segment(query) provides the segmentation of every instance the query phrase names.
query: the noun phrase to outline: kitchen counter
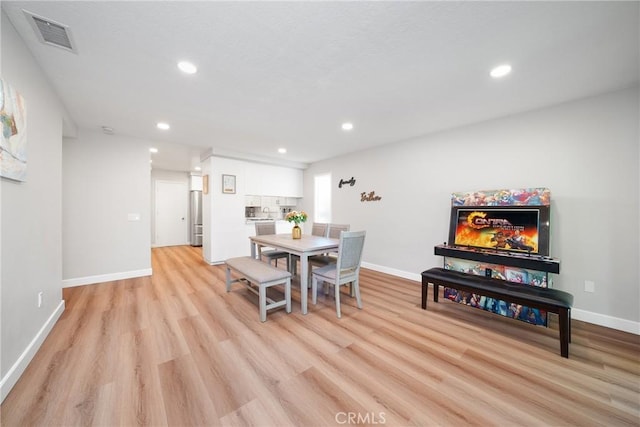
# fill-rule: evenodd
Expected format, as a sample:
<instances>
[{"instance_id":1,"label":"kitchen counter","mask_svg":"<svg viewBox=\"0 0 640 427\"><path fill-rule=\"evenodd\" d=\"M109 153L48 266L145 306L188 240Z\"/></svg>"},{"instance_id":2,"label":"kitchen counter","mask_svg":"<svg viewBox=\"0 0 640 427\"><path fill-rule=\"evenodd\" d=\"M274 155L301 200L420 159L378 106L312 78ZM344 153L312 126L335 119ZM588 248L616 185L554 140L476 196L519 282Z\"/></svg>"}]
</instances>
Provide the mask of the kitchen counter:
<instances>
[{"instance_id":1,"label":"kitchen counter","mask_svg":"<svg viewBox=\"0 0 640 427\"><path fill-rule=\"evenodd\" d=\"M278 221L283 221L283 219L274 218L256 217L249 217L245 218L247 224L253 223L256 222Z\"/></svg>"}]
</instances>

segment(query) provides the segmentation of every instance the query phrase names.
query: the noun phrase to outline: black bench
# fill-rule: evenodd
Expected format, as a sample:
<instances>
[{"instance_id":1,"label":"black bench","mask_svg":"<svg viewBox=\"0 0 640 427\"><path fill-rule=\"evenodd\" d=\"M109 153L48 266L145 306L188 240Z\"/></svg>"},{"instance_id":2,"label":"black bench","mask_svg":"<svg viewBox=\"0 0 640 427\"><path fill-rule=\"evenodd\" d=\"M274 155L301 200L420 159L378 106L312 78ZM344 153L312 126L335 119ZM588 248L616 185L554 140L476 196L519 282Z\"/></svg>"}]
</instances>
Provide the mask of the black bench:
<instances>
[{"instance_id":1,"label":"black bench","mask_svg":"<svg viewBox=\"0 0 640 427\"><path fill-rule=\"evenodd\" d=\"M568 358L569 346L571 339L571 319L570 314L573 296L566 292L554 289L543 288L512 283L503 280L463 273L442 268L432 268L422 272L422 308L426 310L427 306L427 292L429 283L434 284L433 300L438 303L439 286L451 288L530 307L542 309L559 315L559 331L562 357Z\"/></svg>"}]
</instances>

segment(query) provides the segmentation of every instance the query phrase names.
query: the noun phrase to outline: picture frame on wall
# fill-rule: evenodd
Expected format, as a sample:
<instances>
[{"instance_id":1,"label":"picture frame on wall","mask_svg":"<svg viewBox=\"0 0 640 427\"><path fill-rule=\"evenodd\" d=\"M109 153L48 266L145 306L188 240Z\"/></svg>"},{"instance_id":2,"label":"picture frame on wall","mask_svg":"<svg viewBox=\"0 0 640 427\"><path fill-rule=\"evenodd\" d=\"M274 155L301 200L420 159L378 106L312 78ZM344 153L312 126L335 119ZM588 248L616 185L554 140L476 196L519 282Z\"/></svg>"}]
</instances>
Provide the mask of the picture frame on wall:
<instances>
[{"instance_id":1,"label":"picture frame on wall","mask_svg":"<svg viewBox=\"0 0 640 427\"><path fill-rule=\"evenodd\" d=\"M27 173L27 121L26 104L22 95L12 86L4 80L0 78L0 176L16 182L25 182Z\"/></svg>"},{"instance_id":2,"label":"picture frame on wall","mask_svg":"<svg viewBox=\"0 0 640 427\"><path fill-rule=\"evenodd\" d=\"M222 177L222 193L227 194L235 194L236 192L236 176L234 175L229 175L223 174Z\"/></svg>"}]
</instances>

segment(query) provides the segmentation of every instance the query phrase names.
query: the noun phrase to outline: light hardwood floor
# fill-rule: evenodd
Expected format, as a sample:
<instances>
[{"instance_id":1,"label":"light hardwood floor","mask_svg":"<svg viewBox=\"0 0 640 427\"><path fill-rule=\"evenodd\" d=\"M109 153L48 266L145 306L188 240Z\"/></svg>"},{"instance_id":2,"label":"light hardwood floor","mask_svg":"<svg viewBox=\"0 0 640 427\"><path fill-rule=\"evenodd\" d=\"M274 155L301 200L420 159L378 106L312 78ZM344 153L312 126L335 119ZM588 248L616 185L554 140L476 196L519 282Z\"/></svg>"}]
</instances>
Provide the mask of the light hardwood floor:
<instances>
[{"instance_id":1,"label":"light hardwood floor","mask_svg":"<svg viewBox=\"0 0 640 427\"><path fill-rule=\"evenodd\" d=\"M67 308L29 367L1 406L2 426L100 425L109 426L151 425L310 426L352 425L425 426L498 425L502 426L567 425L640 425L640 337L574 320L569 360L560 357L557 329L536 327L442 300L425 311L420 308L420 284L364 269L361 274L362 310L346 294L342 299L342 319L337 319L332 297L322 296L306 317L301 315L297 281L294 287L293 313L271 312L263 324L258 319L257 297L238 284L230 293L225 293L223 266L207 266L196 247L153 248L153 276L65 289Z\"/></svg>"}]
</instances>

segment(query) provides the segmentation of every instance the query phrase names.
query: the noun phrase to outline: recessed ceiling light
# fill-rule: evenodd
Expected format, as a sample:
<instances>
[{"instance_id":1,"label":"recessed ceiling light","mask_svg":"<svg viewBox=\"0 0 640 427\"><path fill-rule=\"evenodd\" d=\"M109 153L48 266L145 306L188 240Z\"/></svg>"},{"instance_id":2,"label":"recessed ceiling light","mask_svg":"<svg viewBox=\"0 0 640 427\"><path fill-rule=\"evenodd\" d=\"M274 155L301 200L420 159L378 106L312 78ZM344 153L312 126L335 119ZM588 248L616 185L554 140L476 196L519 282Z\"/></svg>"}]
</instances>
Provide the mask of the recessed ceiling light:
<instances>
[{"instance_id":1,"label":"recessed ceiling light","mask_svg":"<svg viewBox=\"0 0 640 427\"><path fill-rule=\"evenodd\" d=\"M103 133L110 135L113 135L114 133L114 131L112 127L106 126L102 126L102 129Z\"/></svg>"},{"instance_id":2,"label":"recessed ceiling light","mask_svg":"<svg viewBox=\"0 0 640 427\"><path fill-rule=\"evenodd\" d=\"M197 166L193 168L197 171L200 171L201 169L201 167Z\"/></svg>"},{"instance_id":3,"label":"recessed ceiling light","mask_svg":"<svg viewBox=\"0 0 640 427\"><path fill-rule=\"evenodd\" d=\"M152 153L158 153L158 149L153 147L152 147L148 150Z\"/></svg>"},{"instance_id":4,"label":"recessed ceiling light","mask_svg":"<svg viewBox=\"0 0 640 427\"><path fill-rule=\"evenodd\" d=\"M509 74L512 70L511 66L507 64L503 64L494 68L491 70L490 75L494 78L498 78L503 77Z\"/></svg>"},{"instance_id":5,"label":"recessed ceiling light","mask_svg":"<svg viewBox=\"0 0 640 427\"><path fill-rule=\"evenodd\" d=\"M166 130L170 129L170 125L166 123L162 122L158 122L160 123L157 123L157 128L161 129L162 130Z\"/></svg>"},{"instance_id":6,"label":"recessed ceiling light","mask_svg":"<svg viewBox=\"0 0 640 427\"><path fill-rule=\"evenodd\" d=\"M185 61L182 61L178 63L178 68L185 73L190 74L195 74L197 71L197 67L193 64L189 62Z\"/></svg>"},{"instance_id":7,"label":"recessed ceiling light","mask_svg":"<svg viewBox=\"0 0 640 427\"><path fill-rule=\"evenodd\" d=\"M150 163L154 162L152 161L154 160L150 159Z\"/></svg>"},{"instance_id":8,"label":"recessed ceiling light","mask_svg":"<svg viewBox=\"0 0 640 427\"><path fill-rule=\"evenodd\" d=\"M287 152L286 148L279 148L278 151L279 153L284 154Z\"/></svg>"},{"instance_id":9,"label":"recessed ceiling light","mask_svg":"<svg viewBox=\"0 0 640 427\"><path fill-rule=\"evenodd\" d=\"M341 125L342 129L346 131L349 131L353 129L353 124L349 122L346 122Z\"/></svg>"}]
</instances>

